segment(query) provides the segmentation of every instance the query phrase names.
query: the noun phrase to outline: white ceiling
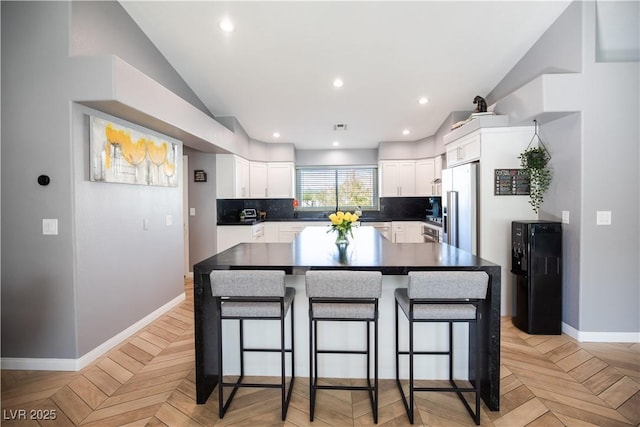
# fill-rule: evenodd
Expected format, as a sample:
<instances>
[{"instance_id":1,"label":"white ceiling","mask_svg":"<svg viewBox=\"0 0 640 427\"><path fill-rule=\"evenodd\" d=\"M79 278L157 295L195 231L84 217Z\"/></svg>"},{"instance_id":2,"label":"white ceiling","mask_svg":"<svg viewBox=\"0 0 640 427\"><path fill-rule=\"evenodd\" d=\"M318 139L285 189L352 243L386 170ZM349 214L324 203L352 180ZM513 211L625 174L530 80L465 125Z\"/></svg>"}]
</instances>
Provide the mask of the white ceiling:
<instances>
[{"instance_id":1,"label":"white ceiling","mask_svg":"<svg viewBox=\"0 0 640 427\"><path fill-rule=\"evenodd\" d=\"M432 1L276 2L154 1L120 2L125 9L214 115L236 117L251 138L259 141L294 143L297 149L329 149L334 141L340 141L340 148L374 148L382 141L413 141L434 135L451 111L473 111L473 98L477 95L486 96L566 8L571 1ZM226 16L235 22L235 32L223 33L217 25ZM338 90L331 85L336 76L344 79L344 86ZM347 123L347 131L333 131L333 124ZM417 101L423 95L431 101L421 106ZM278 140L272 136L276 131L282 135ZM410 129L410 135L401 134L404 129Z\"/></svg>"}]
</instances>

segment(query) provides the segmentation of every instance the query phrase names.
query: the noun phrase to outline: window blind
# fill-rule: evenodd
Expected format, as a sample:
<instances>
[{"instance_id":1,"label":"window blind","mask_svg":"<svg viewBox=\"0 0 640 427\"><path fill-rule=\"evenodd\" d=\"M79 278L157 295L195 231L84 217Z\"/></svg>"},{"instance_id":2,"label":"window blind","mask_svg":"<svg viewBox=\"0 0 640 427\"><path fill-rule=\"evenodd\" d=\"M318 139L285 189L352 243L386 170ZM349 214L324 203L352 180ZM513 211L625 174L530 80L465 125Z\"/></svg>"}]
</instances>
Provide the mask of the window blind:
<instances>
[{"instance_id":1,"label":"window blind","mask_svg":"<svg viewBox=\"0 0 640 427\"><path fill-rule=\"evenodd\" d=\"M373 210L378 209L377 167L360 167L356 168L340 167L325 167L323 168L297 168L296 173L296 195L302 210L352 210L359 206L363 209Z\"/></svg>"}]
</instances>

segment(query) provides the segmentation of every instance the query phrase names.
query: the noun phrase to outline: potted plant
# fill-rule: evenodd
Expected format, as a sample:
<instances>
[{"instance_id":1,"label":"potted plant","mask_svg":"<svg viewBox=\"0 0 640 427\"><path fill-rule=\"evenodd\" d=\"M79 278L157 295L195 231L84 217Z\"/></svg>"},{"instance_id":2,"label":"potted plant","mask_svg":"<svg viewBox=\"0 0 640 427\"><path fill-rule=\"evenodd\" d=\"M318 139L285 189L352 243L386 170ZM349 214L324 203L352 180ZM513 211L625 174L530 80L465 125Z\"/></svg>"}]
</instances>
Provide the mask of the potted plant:
<instances>
[{"instance_id":1,"label":"potted plant","mask_svg":"<svg viewBox=\"0 0 640 427\"><path fill-rule=\"evenodd\" d=\"M550 186L551 178L551 171L548 166L550 158L550 155L544 146L538 147L527 148L519 157L522 167L529 178L530 192L530 203L535 213L538 213L539 208L544 199L543 198L544 194Z\"/></svg>"}]
</instances>

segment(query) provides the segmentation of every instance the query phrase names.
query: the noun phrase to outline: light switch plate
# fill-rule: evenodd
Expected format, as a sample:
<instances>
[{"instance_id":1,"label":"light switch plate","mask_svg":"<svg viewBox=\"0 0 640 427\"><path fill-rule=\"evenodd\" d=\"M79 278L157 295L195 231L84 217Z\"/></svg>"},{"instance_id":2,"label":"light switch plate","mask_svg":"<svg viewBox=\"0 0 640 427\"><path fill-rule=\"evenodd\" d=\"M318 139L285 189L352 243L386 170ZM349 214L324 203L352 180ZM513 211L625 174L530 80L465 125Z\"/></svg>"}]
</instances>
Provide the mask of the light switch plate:
<instances>
[{"instance_id":1,"label":"light switch plate","mask_svg":"<svg viewBox=\"0 0 640 427\"><path fill-rule=\"evenodd\" d=\"M43 235L58 235L58 219L43 219L42 222L42 231Z\"/></svg>"},{"instance_id":2,"label":"light switch plate","mask_svg":"<svg viewBox=\"0 0 640 427\"><path fill-rule=\"evenodd\" d=\"M189 215L191 216L195 216L196 214L196 209L194 208L190 208L189 211Z\"/></svg>"},{"instance_id":3,"label":"light switch plate","mask_svg":"<svg viewBox=\"0 0 640 427\"><path fill-rule=\"evenodd\" d=\"M148 218L144 218L143 221L143 230L149 230L150 226L150 219Z\"/></svg>"},{"instance_id":4,"label":"light switch plate","mask_svg":"<svg viewBox=\"0 0 640 427\"><path fill-rule=\"evenodd\" d=\"M596 221L597 225L611 225L612 223L612 215L611 211L597 211L597 216Z\"/></svg>"},{"instance_id":5,"label":"light switch plate","mask_svg":"<svg viewBox=\"0 0 640 427\"><path fill-rule=\"evenodd\" d=\"M172 221L172 215L167 215L166 214L165 221L166 226L171 226L173 222Z\"/></svg>"},{"instance_id":6,"label":"light switch plate","mask_svg":"<svg viewBox=\"0 0 640 427\"><path fill-rule=\"evenodd\" d=\"M569 224L570 220L570 215L569 211L562 211L562 223L567 224Z\"/></svg>"}]
</instances>

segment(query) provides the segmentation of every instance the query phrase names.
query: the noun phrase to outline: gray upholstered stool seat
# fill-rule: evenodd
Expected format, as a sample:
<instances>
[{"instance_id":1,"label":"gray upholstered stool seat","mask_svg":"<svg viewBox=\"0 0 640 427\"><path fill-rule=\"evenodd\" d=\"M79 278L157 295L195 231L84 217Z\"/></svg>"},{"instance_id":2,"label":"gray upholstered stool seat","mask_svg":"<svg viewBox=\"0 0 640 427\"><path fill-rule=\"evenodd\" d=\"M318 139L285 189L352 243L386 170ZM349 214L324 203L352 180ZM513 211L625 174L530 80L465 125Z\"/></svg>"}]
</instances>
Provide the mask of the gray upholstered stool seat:
<instances>
[{"instance_id":1,"label":"gray upholstered stool seat","mask_svg":"<svg viewBox=\"0 0 640 427\"><path fill-rule=\"evenodd\" d=\"M378 300L381 296L382 282L382 276L380 272L361 271L316 270L306 272L306 292L309 299L309 332L310 376L310 422L314 417L316 391L320 389L355 390L363 390L369 392L374 422L377 423L378 414ZM367 386L335 385L322 385L318 383L318 354L357 354L366 355ZM318 348L318 323L322 321L341 321L364 322L366 326L366 350L347 350ZM370 327L371 322L374 326L374 384L371 383L371 340Z\"/></svg>"},{"instance_id":2,"label":"gray upholstered stool seat","mask_svg":"<svg viewBox=\"0 0 640 427\"><path fill-rule=\"evenodd\" d=\"M481 367L481 345L475 345L475 354L470 354L470 374L475 373L476 378L468 379L472 386L468 387L459 386L453 378L453 323L461 322L475 324L475 330L469 332L475 334L475 339L481 339L480 317L478 307L486 297L488 286L488 277L486 273L478 271L461 272L432 271L428 272L409 272L409 281L408 288L399 288L395 290L395 322L396 380L409 420L413 425L414 417L414 391L433 391L456 392L476 424L480 425L480 404L481 382L479 378ZM415 355L446 355L449 359L449 379L450 387L415 387L414 382L414 359ZM449 347L447 351L414 351L414 325L418 322L446 322L449 326ZM409 351L399 351L398 319L399 307L409 321ZM409 355L409 398L406 397L399 376L399 355ZM475 412L470 406L462 392L475 392Z\"/></svg>"},{"instance_id":3,"label":"gray upholstered stool seat","mask_svg":"<svg viewBox=\"0 0 640 427\"><path fill-rule=\"evenodd\" d=\"M281 418L285 420L295 378L294 349L294 331L293 312L295 289L285 286L285 272L277 270L213 270L210 275L212 295L216 301L216 319L218 339L219 417L223 418L238 388L243 387L281 388ZM281 376L280 383L244 383L244 352L269 352L280 353ZM240 374L236 382L224 382L222 320L239 320ZM244 320L278 320L280 344L278 348L245 348L244 337ZM291 378L287 392L285 370L285 357L287 353L291 355ZM290 318L291 347L285 348L285 319L288 313ZM234 388L225 402L223 391L226 386Z\"/></svg>"}]
</instances>

